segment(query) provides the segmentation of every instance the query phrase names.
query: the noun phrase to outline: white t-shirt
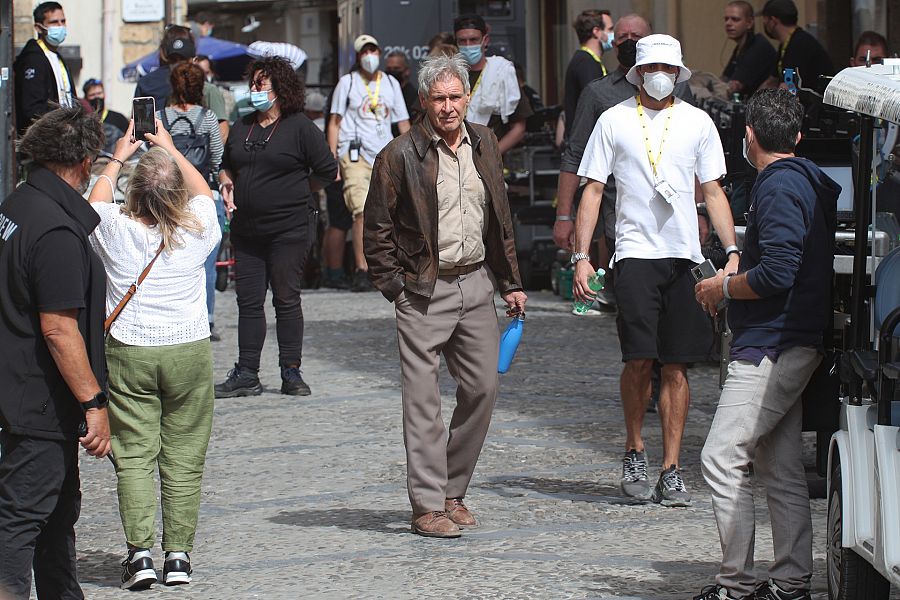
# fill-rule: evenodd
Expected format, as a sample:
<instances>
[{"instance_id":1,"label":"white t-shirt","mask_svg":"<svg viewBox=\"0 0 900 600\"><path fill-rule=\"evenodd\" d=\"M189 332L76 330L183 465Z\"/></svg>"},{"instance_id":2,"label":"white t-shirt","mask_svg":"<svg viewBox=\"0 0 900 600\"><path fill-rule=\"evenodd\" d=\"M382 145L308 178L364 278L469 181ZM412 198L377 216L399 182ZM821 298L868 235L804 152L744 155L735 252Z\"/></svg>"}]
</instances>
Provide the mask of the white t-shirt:
<instances>
[{"instance_id":1,"label":"white t-shirt","mask_svg":"<svg viewBox=\"0 0 900 600\"><path fill-rule=\"evenodd\" d=\"M182 244L171 251L163 251L142 284L112 326L110 334L123 344L139 346L158 346L187 343L210 337L206 301L206 286L205 261L221 239L214 202L207 196L196 196L189 201L189 209L200 221L204 229L199 233L180 231ZM120 205L108 203L92 203L102 221L89 237L93 248L103 262L107 273L106 314L110 314L156 253L162 237L156 230L122 214Z\"/></svg>"},{"instance_id":2,"label":"white t-shirt","mask_svg":"<svg viewBox=\"0 0 900 600\"><path fill-rule=\"evenodd\" d=\"M717 180L726 173L725 158L718 133L710 117L702 111L677 98L673 107L658 111L644 109L644 119L654 160L658 161L656 179L651 167L643 128L638 116L636 99L632 97L605 111L595 125L578 170L579 175L605 184L610 173L616 177L616 235L615 254L610 263L627 258L683 258L702 263L695 198L695 176L703 183ZM667 182L679 195L670 204L654 189L657 182ZM659 160L660 142L668 118L668 130Z\"/></svg>"},{"instance_id":3,"label":"white t-shirt","mask_svg":"<svg viewBox=\"0 0 900 600\"><path fill-rule=\"evenodd\" d=\"M381 80L380 87L374 78L367 85L358 72L354 71L341 77L334 92L331 108L331 114L341 115L338 145L338 155L342 156L347 153L350 142L357 138L362 142L361 155L370 164L374 163L375 156L393 139L391 124L410 119L399 83L395 78L379 70ZM377 95L377 100L375 112L371 110L371 99Z\"/></svg>"},{"instance_id":4,"label":"white t-shirt","mask_svg":"<svg viewBox=\"0 0 900 600\"><path fill-rule=\"evenodd\" d=\"M59 104L63 107L70 107L74 106L74 101L72 91L69 84L69 79L63 74L62 65L60 62L59 57L55 52L45 49L44 53L50 64L54 74L57 84Z\"/></svg>"}]
</instances>

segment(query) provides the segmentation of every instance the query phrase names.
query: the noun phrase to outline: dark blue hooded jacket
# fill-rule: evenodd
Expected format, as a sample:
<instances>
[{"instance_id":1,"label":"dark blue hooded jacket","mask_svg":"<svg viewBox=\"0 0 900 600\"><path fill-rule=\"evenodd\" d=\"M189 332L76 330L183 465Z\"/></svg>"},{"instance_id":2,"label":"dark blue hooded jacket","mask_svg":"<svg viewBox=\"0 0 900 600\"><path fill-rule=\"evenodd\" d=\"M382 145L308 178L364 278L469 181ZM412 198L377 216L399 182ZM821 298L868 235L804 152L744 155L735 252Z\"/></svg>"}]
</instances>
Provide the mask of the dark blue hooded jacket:
<instances>
[{"instance_id":1,"label":"dark blue hooded jacket","mask_svg":"<svg viewBox=\"0 0 900 600\"><path fill-rule=\"evenodd\" d=\"M822 346L822 333L830 319L836 203L841 188L809 160L793 157L774 161L760 173L752 191L744 245L738 272L746 273L748 285L762 298L755 300L731 300L728 311L728 321L734 335L732 347L772 348L779 351L796 346Z\"/></svg>"}]
</instances>

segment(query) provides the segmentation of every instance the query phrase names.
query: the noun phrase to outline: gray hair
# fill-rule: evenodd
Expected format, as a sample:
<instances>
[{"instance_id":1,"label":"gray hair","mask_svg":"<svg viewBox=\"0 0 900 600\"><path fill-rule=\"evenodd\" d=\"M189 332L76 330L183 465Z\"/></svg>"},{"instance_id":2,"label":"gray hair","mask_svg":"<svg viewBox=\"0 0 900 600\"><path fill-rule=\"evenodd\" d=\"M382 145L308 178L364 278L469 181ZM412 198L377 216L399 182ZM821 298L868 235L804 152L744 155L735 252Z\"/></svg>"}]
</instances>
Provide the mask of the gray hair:
<instances>
[{"instance_id":1,"label":"gray hair","mask_svg":"<svg viewBox=\"0 0 900 600\"><path fill-rule=\"evenodd\" d=\"M431 89L437 81L441 81L455 77L459 79L467 95L470 90L468 64L462 55L458 53L451 57L443 55L429 56L422 61L418 73L418 82L420 94L427 98L430 94Z\"/></svg>"}]
</instances>

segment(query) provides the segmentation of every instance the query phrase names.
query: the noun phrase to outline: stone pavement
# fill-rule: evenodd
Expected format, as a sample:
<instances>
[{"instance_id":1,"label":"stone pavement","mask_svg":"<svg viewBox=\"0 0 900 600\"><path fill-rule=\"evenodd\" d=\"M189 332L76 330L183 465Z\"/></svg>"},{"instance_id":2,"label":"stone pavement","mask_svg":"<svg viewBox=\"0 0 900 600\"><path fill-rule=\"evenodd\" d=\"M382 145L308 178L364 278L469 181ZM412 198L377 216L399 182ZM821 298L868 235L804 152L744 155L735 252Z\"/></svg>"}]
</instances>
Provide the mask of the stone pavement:
<instances>
[{"instance_id":1,"label":"stone pavement","mask_svg":"<svg viewBox=\"0 0 900 600\"><path fill-rule=\"evenodd\" d=\"M204 480L200 523L194 553L194 583L179 588L155 587L139 595L212 599L374 598L591 598L664 600L689 597L713 579L720 553L709 497L699 471L699 454L718 396L716 367L707 364L690 371L693 402L685 435L684 468L696 501L691 509L629 504L618 492L623 436L618 394L619 355L613 316L572 317L568 304L547 292L531 294L523 341L512 370L502 377L502 390L489 436L466 500L483 524L457 540L430 540L410 534L400 416L399 371L393 309L380 295L309 291L304 297L306 324L303 372L314 393L308 399L280 396L272 312L261 374L267 392L259 398L218 400ZM78 528L79 573L88 599L131 597L117 588L124 545L117 509L114 472L108 462L82 459L83 509ZM216 324L224 339L214 347L217 382L236 359L236 310L232 291L218 294ZM817 599L825 598L825 501L814 500ZM763 501L759 502L758 557L771 558L771 538ZM649 414L645 428L650 458L659 461L661 443L657 415ZM453 382L444 371L445 421L453 407ZM158 570L163 566L159 545L153 550Z\"/></svg>"}]
</instances>

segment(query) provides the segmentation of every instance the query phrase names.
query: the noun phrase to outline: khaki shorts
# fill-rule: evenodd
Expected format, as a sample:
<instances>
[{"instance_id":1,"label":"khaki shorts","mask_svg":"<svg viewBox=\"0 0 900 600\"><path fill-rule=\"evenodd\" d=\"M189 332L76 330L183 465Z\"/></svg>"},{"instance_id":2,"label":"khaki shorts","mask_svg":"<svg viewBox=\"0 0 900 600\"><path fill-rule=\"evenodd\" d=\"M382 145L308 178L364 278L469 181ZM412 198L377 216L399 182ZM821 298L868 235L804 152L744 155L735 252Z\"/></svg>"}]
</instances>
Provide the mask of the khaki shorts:
<instances>
[{"instance_id":1,"label":"khaki shorts","mask_svg":"<svg viewBox=\"0 0 900 600\"><path fill-rule=\"evenodd\" d=\"M363 212L372 174L372 166L362 157L356 162L351 162L347 153L340 158L340 167L343 184L343 192L345 204L354 218Z\"/></svg>"}]
</instances>

